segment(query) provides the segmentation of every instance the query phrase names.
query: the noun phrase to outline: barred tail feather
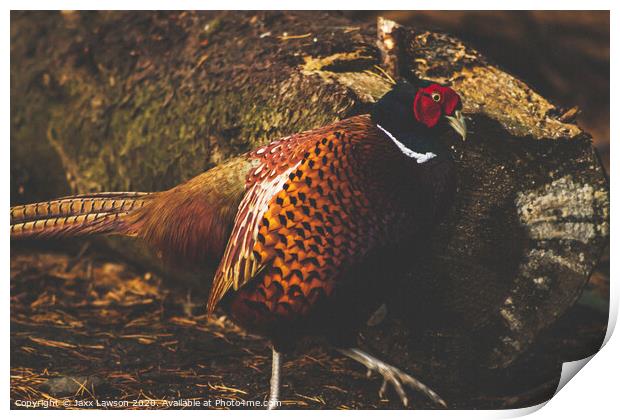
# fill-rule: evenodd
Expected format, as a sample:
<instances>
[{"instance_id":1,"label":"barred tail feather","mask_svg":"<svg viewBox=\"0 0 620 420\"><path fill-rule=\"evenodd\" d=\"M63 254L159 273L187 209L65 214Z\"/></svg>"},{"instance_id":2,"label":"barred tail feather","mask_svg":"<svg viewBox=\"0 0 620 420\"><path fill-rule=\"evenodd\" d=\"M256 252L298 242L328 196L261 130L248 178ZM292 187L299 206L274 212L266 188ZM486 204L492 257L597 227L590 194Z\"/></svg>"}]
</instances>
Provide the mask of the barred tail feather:
<instances>
[{"instance_id":1,"label":"barred tail feather","mask_svg":"<svg viewBox=\"0 0 620 420\"><path fill-rule=\"evenodd\" d=\"M135 229L129 216L133 214L152 198L150 193L130 193L104 193L84 194L38 203L12 207L10 212L11 226L11 239L67 237L95 234L123 234L130 235L135 234Z\"/></svg>"}]
</instances>

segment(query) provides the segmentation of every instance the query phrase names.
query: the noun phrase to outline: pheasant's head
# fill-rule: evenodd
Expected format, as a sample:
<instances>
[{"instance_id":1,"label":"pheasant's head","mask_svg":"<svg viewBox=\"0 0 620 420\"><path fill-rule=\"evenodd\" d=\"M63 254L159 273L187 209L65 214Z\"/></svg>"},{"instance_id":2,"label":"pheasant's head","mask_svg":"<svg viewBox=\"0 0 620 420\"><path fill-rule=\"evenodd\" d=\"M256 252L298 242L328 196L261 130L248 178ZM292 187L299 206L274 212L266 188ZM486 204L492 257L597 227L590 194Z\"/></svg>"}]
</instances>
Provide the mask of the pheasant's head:
<instances>
[{"instance_id":1,"label":"pheasant's head","mask_svg":"<svg viewBox=\"0 0 620 420\"><path fill-rule=\"evenodd\" d=\"M461 112L462 105L460 96L452 88L432 82L418 81L416 85L405 82L399 82L375 104L371 114L376 125L398 144L405 153L415 154L415 156L431 156L427 160L445 153L447 148L444 137L446 129L454 130L465 141L467 134L467 129L465 120Z\"/></svg>"},{"instance_id":2,"label":"pheasant's head","mask_svg":"<svg viewBox=\"0 0 620 420\"><path fill-rule=\"evenodd\" d=\"M464 118L461 113L462 106L460 97L452 88L434 83L428 86L419 88L416 93L413 103L413 114L416 120L420 123L431 129L436 126L443 118L465 141L467 130Z\"/></svg>"}]
</instances>

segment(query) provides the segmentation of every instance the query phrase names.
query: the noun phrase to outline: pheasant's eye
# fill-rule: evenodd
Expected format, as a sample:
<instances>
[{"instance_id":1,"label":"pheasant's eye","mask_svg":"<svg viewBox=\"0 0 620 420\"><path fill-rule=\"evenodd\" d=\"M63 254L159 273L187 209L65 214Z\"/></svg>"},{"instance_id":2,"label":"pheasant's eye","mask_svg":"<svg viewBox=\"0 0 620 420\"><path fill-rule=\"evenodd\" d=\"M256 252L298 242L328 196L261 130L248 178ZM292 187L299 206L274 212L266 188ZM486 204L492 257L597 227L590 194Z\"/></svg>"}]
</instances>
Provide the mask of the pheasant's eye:
<instances>
[{"instance_id":1,"label":"pheasant's eye","mask_svg":"<svg viewBox=\"0 0 620 420\"><path fill-rule=\"evenodd\" d=\"M436 102L440 102L441 98L441 95L439 93L435 92L431 94L431 98Z\"/></svg>"}]
</instances>

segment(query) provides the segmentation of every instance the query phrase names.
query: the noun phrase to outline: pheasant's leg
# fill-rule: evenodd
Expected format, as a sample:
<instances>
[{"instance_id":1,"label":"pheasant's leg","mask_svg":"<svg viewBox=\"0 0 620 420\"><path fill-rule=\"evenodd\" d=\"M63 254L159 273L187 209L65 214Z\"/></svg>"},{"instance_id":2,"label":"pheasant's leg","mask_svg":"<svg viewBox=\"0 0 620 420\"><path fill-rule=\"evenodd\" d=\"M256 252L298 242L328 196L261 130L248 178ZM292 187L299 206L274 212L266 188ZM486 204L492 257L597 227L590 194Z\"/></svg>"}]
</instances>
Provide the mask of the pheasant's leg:
<instances>
[{"instance_id":1,"label":"pheasant's leg","mask_svg":"<svg viewBox=\"0 0 620 420\"><path fill-rule=\"evenodd\" d=\"M279 404L280 377L281 365L281 354L274 349L276 348L272 348L272 369L270 383L270 393L267 410L272 410L277 408Z\"/></svg>"},{"instance_id":2,"label":"pheasant's leg","mask_svg":"<svg viewBox=\"0 0 620 420\"><path fill-rule=\"evenodd\" d=\"M346 349L336 349L342 354L364 365L368 370L369 375L373 372L380 374L383 378L383 383L378 394L383 398L388 382L392 385L398 394L404 406L408 406L408 398L403 386L406 385L415 390L422 392L437 404L442 406L447 407L443 399L428 387L421 382L397 368L382 361L358 348L350 348Z\"/></svg>"}]
</instances>

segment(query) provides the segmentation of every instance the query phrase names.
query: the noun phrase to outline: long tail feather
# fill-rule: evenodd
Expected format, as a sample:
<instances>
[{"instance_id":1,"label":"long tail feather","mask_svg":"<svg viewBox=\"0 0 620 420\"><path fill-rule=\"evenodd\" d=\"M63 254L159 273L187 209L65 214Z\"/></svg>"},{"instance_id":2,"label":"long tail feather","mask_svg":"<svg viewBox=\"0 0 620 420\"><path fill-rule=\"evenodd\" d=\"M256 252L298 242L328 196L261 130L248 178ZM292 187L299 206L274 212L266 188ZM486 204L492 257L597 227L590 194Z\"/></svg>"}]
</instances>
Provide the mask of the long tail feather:
<instances>
[{"instance_id":1,"label":"long tail feather","mask_svg":"<svg viewBox=\"0 0 620 420\"><path fill-rule=\"evenodd\" d=\"M133 193L116 192L108 193L83 194L44 202L12 207L10 212L11 226L11 239L62 237L112 233L131 235L135 233L128 216L144 206L151 198L151 193Z\"/></svg>"}]
</instances>

